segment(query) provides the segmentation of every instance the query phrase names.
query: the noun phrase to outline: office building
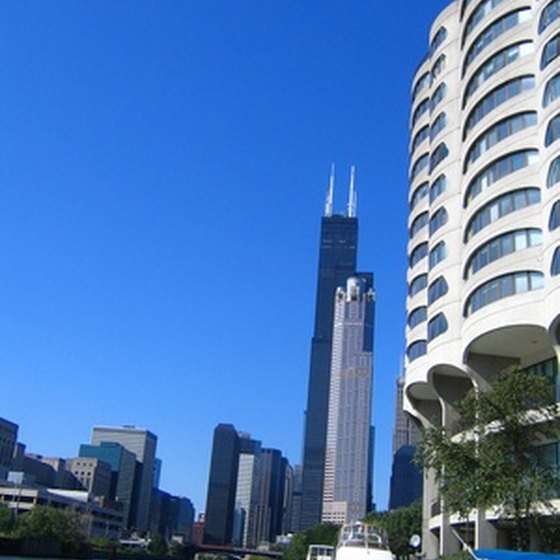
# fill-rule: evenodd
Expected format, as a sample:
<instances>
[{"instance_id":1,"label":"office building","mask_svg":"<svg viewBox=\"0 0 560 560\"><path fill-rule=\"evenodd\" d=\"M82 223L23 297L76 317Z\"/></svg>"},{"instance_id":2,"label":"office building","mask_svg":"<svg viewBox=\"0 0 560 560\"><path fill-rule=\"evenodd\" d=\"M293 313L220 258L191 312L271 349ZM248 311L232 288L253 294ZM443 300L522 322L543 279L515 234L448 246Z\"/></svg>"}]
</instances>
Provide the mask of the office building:
<instances>
[{"instance_id":1,"label":"office building","mask_svg":"<svg viewBox=\"0 0 560 560\"><path fill-rule=\"evenodd\" d=\"M130 426L118 427L107 427L95 426L93 430L91 441L92 446L100 446L105 443L117 443L135 455L136 462L134 480L134 490L129 512L129 526L141 532L146 532L148 528L151 498L153 483L157 438L154 434L145 429Z\"/></svg>"},{"instance_id":2,"label":"office building","mask_svg":"<svg viewBox=\"0 0 560 560\"><path fill-rule=\"evenodd\" d=\"M111 468L109 464L96 458L79 457L65 460L65 468L75 477L82 489L96 496L110 498L111 474Z\"/></svg>"},{"instance_id":3,"label":"office building","mask_svg":"<svg viewBox=\"0 0 560 560\"><path fill-rule=\"evenodd\" d=\"M407 324L407 352L404 406L422 425L450 427L457 416L454 404L474 386L486 390L497 373L512 365L549 375L559 389L558 352L560 345L560 33L559 0L455 0L438 15L431 29L428 53L413 77L410 128L410 168ZM452 530L460 521L441 511L436 484L429 473L424 485L424 551L430 558L455 552L460 545ZM510 526L493 511L480 511L472 516L475 547L508 546ZM558 462L560 441L546 443L545 455Z\"/></svg>"},{"instance_id":4,"label":"office building","mask_svg":"<svg viewBox=\"0 0 560 560\"><path fill-rule=\"evenodd\" d=\"M11 466L17 441L18 425L6 419L0 417L0 475L3 470L4 474ZM0 480L3 479L1 475Z\"/></svg>"},{"instance_id":5,"label":"office building","mask_svg":"<svg viewBox=\"0 0 560 560\"><path fill-rule=\"evenodd\" d=\"M320 244L314 327L311 348L307 403L305 419L300 529L307 530L320 523L323 497L323 484L325 465L326 440L331 362L335 292L341 286L345 286L348 278L356 273L358 226L356 215L356 197L354 189L354 174L352 168L352 173L348 205L345 214L333 214L334 171L331 176L324 214L321 221Z\"/></svg>"},{"instance_id":6,"label":"office building","mask_svg":"<svg viewBox=\"0 0 560 560\"><path fill-rule=\"evenodd\" d=\"M344 286L337 289L335 297L333 336L325 465L322 516L322 522L340 524L361 520L371 507L371 488L372 484L370 439L372 408L374 295L372 274L349 277Z\"/></svg>"}]
</instances>

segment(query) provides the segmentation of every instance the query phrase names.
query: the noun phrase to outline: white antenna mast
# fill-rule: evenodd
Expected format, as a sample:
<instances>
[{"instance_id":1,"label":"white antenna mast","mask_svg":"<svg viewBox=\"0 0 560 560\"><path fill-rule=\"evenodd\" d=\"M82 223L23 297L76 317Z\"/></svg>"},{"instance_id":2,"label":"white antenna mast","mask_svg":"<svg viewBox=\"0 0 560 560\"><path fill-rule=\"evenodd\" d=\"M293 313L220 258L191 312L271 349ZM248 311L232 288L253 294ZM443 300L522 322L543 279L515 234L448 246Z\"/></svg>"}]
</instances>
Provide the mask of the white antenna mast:
<instances>
[{"instance_id":1,"label":"white antenna mast","mask_svg":"<svg viewBox=\"0 0 560 560\"><path fill-rule=\"evenodd\" d=\"M348 203L347 210L347 217L355 217L356 215L357 195L355 189L355 166L351 166L351 171L350 182Z\"/></svg>"},{"instance_id":2,"label":"white antenna mast","mask_svg":"<svg viewBox=\"0 0 560 560\"><path fill-rule=\"evenodd\" d=\"M334 184L334 180L335 168L334 163L331 166L331 172L329 182L329 189L327 195L325 206L325 217L331 217L333 212L333 202Z\"/></svg>"}]
</instances>

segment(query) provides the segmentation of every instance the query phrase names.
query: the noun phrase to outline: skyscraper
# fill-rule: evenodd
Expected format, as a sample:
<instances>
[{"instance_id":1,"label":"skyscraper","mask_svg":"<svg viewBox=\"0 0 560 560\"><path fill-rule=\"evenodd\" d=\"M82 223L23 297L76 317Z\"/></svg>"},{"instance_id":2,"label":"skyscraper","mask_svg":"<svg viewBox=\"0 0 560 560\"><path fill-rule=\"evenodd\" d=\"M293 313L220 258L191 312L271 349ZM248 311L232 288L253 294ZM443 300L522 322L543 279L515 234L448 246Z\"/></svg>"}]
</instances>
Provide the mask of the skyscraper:
<instances>
[{"instance_id":1,"label":"skyscraper","mask_svg":"<svg viewBox=\"0 0 560 560\"><path fill-rule=\"evenodd\" d=\"M373 335L374 303L373 278L371 274L362 274L348 278L345 287L339 287L336 292L335 302L327 432L322 521L339 524L362 519L371 507L371 483L370 444L373 368Z\"/></svg>"},{"instance_id":2,"label":"skyscraper","mask_svg":"<svg viewBox=\"0 0 560 560\"><path fill-rule=\"evenodd\" d=\"M551 377L560 399L558 364L560 337L560 64L560 12L558 0L488 0L484 1L454 0L438 15L431 29L428 53L416 70L411 88L409 221L406 377L403 406L423 424L451 430L458 415L456 404L472 387L487 391L498 373L511 365ZM424 480L423 550L429 558L456 552L460 545L452 529L457 528L473 536L475 548L492 548L508 541L509 525L492 507L472 513L469 525L441 510L438 486L429 472ZM542 443L543 460L558 464L560 441Z\"/></svg>"},{"instance_id":3,"label":"skyscraper","mask_svg":"<svg viewBox=\"0 0 560 560\"><path fill-rule=\"evenodd\" d=\"M335 293L337 288L346 285L346 280L356 272L358 224L355 212L354 169L352 171L349 199L346 214L333 214L334 171L331 175L324 216L321 221L320 246L314 327L311 349L303 454L302 505L300 521L302 530L308 529L321 522L326 439L331 362Z\"/></svg>"},{"instance_id":4,"label":"skyscraper","mask_svg":"<svg viewBox=\"0 0 560 560\"><path fill-rule=\"evenodd\" d=\"M134 480L134 492L129 514L129 521L130 525L143 533L148 530L150 507L153 484L154 466L157 442L157 437L148 430L131 426L117 427L105 427L95 426L93 430L91 441L92 445L101 445L105 442L118 443L136 456L136 466Z\"/></svg>"}]
</instances>

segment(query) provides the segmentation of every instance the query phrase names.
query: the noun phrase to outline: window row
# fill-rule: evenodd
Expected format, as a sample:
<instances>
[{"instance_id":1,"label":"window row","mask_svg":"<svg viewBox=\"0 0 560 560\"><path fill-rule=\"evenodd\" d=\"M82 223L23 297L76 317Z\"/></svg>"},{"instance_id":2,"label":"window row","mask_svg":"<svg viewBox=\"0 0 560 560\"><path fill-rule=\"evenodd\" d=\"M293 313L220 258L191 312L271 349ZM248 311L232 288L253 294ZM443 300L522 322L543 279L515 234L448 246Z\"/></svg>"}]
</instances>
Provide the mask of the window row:
<instances>
[{"instance_id":1,"label":"window row","mask_svg":"<svg viewBox=\"0 0 560 560\"><path fill-rule=\"evenodd\" d=\"M505 48L492 56L473 74L466 87L462 105L464 108L468 100L478 89L482 85L490 78L498 72L521 57L534 52L534 47L532 42L528 41L515 44Z\"/></svg>"},{"instance_id":2,"label":"window row","mask_svg":"<svg viewBox=\"0 0 560 560\"><path fill-rule=\"evenodd\" d=\"M540 17L539 24L538 28L539 34L543 32L553 22L560 17L560 0L552 0L543 10Z\"/></svg>"},{"instance_id":3,"label":"window row","mask_svg":"<svg viewBox=\"0 0 560 560\"><path fill-rule=\"evenodd\" d=\"M465 126L463 132L463 140L465 140L471 129L487 115L496 108L516 96L535 87L535 80L534 76L523 76L506 82L491 91L476 104L467 117Z\"/></svg>"},{"instance_id":4,"label":"window row","mask_svg":"<svg viewBox=\"0 0 560 560\"><path fill-rule=\"evenodd\" d=\"M424 273L417 276L410 282L409 287L409 296L412 297L426 288L427 284L427 274Z\"/></svg>"},{"instance_id":5,"label":"window row","mask_svg":"<svg viewBox=\"0 0 560 560\"><path fill-rule=\"evenodd\" d=\"M449 151L445 143L440 143L433 152L430 157L429 168L430 173L449 155Z\"/></svg>"},{"instance_id":6,"label":"window row","mask_svg":"<svg viewBox=\"0 0 560 560\"><path fill-rule=\"evenodd\" d=\"M560 113L551 119L547 126L544 142L545 147L549 147L553 142L560 138Z\"/></svg>"},{"instance_id":7,"label":"window row","mask_svg":"<svg viewBox=\"0 0 560 560\"><path fill-rule=\"evenodd\" d=\"M433 83L442 73L446 66L446 58L445 54L441 54L437 59L432 68L431 73L430 83Z\"/></svg>"},{"instance_id":8,"label":"window row","mask_svg":"<svg viewBox=\"0 0 560 560\"><path fill-rule=\"evenodd\" d=\"M410 179L411 182L416 178L418 174L428 166L429 162L429 154L426 153L419 157L417 161L414 164L412 168Z\"/></svg>"},{"instance_id":9,"label":"window row","mask_svg":"<svg viewBox=\"0 0 560 560\"><path fill-rule=\"evenodd\" d=\"M492 200L479 210L471 219L468 224L466 229L465 240L467 241L473 236L481 230L502 217L521 209L534 204L540 203L541 199L540 190L534 187L530 187L510 192L505 194Z\"/></svg>"},{"instance_id":10,"label":"window row","mask_svg":"<svg viewBox=\"0 0 560 560\"><path fill-rule=\"evenodd\" d=\"M560 201L556 201L553 205L550 214L548 223L548 227L549 231L554 231L560 227Z\"/></svg>"},{"instance_id":11,"label":"window row","mask_svg":"<svg viewBox=\"0 0 560 560\"><path fill-rule=\"evenodd\" d=\"M426 320L427 316L427 310L426 306L421 306L412 310L409 314L407 320L407 324L410 329L415 327Z\"/></svg>"},{"instance_id":12,"label":"window row","mask_svg":"<svg viewBox=\"0 0 560 560\"><path fill-rule=\"evenodd\" d=\"M429 221L429 231L431 237L434 233L446 224L448 220L448 213L444 207L440 207L432 216Z\"/></svg>"},{"instance_id":13,"label":"window row","mask_svg":"<svg viewBox=\"0 0 560 560\"><path fill-rule=\"evenodd\" d=\"M430 251L429 256L429 270L433 269L437 264L445 259L448 255L448 250L447 246L445 242L441 241Z\"/></svg>"},{"instance_id":14,"label":"window row","mask_svg":"<svg viewBox=\"0 0 560 560\"><path fill-rule=\"evenodd\" d=\"M428 125L423 126L415 135L412 143L411 150L411 154L414 153L415 149L427 138L429 137L431 141L435 138L440 131L446 126L447 122L447 117L445 113L440 113L433 123L431 127Z\"/></svg>"},{"instance_id":15,"label":"window row","mask_svg":"<svg viewBox=\"0 0 560 560\"><path fill-rule=\"evenodd\" d=\"M410 202L410 209L413 210L421 200L425 198L428 194L429 186L428 181L418 186L413 193Z\"/></svg>"},{"instance_id":16,"label":"window row","mask_svg":"<svg viewBox=\"0 0 560 560\"><path fill-rule=\"evenodd\" d=\"M551 263L551 267L550 272L551 276L556 276L560 275L560 247L557 247L554 252Z\"/></svg>"},{"instance_id":17,"label":"window row","mask_svg":"<svg viewBox=\"0 0 560 560\"><path fill-rule=\"evenodd\" d=\"M406 352L409 363L417 359L426 354L427 350L427 342L424 340L419 340L414 342L409 345Z\"/></svg>"},{"instance_id":18,"label":"window row","mask_svg":"<svg viewBox=\"0 0 560 560\"><path fill-rule=\"evenodd\" d=\"M513 253L542 244L542 230L531 228L506 233L487 242L478 249L469 260L467 266L465 273L465 278L469 277L493 262Z\"/></svg>"},{"instance_id":19,"label":"window row","mask_svg":"<svg viewBox=\"0 0 560 560\"><path fill-rule=\"evenodd\" d=\"M428 212L423 212L416 217L412 223L409 232L410 238L412 238L428 224Z\"/></svg>"},{"instance_id":20,"label":"window row","mask_svg":"<svg viewBox=\"0 0 560 560\"><path fill-rule=\"evenodd\" d=\"M448 286L446 281L444 277L440 276L433 282L432 282L428 288L428 304L430 305L448 293Z\"/></svg>"},{"instance_id":21,"label":"window row","mask_svg":"<svg viewBox=\"0 0 560 560\"><path fill-rule=\"evenodd\" d=\"M435 181L434 181L430 187L429 194L429 199L431 203L444 192L446 191L447 187L447 179L445 175L439 175Z\"/></svg>"},{"instance_id":22,"label":"window row","mask_svg":"<svg viewBox=\"0 0 560 560\"><path fill-rule=\"evenodd\" d=\"M428 250L428 246L427 242L423 242L413 249L410 256L409 261L410 268L412 268L427 256Z\"/></svg>"},{"instance_id":23,"label":"window row","mask_svg":"<svg viewBox=\"0 0 560 560\"><path fill-rule=\"evenodd\" d=\"M502 178L537 162L539 157L538 150L531 149L508 154L496 160L488 165L472 179L467 188L464 206L467 207L470 202L484 190Z\"/></svg>"},{"instance_id":24,"label":"window row","mask_svg":"<svg viewBox=\"0 0 560 560\"><path fill-rule=\"evenodd\" d=\"M540 64L540 70L544 70L549 64L559 56L560 52L560 34L556 34L552 39L547 42L543 48Z\"/></svg>"},{"instance_id":25,"label":"window row","mask_svg":"<svg viewBox=\"0 0 560 560\"><path fill-rule=\"evenodd\" d=\"M491 10L502 2L502 0L483 0L473 12L468 19L466 23L465 28L462 39L462 47L470 34L478 24Z\"/></svg>"},{"instance_id":26,"label":"window row","mask_svg":"<svg viewBox=\"0 0 560 560\"><path fill-rule=\"evenodd\" d=\"M543 96L543 101L542 103L544 109L554 101L560 97L560 73L554 76L547 82Z\"/></svg>"},{"instance_id":27,"label":"window row","mask_svg":"<svg viewBox=\"0 0 560 560\"><path fill-rule=\"evenodd\" d=\"M413 210L421 200L422 200L429 194L430 204L441 194L446 191L447 185L447 177L443 174L438 176L436 180L435 180L430 187L428 182L425 182L419 185L413 192L410 202L410 209Z\"/></svg>"},{"instance_id":28,"label":"window row","mask_svg":"<svg viewBox=\"0 0 560 560\"><path fill-rule=\"evenodd\" d=\"M413 103L416 98L418 94L426 88L430 83L430 73L426 72L420 77L413 88L412 99Z\"/></svg>"},{"instance_id":29,"label":"window row","mask_svg":"<svg viewBox=\"0 0 560 560\"><path fill-rule=\"evenodd\" d=\"M555 185L560 182L560 155L551 162L547 175L547 188L551 188Z\"/></svg>"},{"instance_id":30,"label":"window row","mask_svg":"<svg viewBox=\"0 0 560 560\"><path fill-rule=\"evenodd\" d=\"M412 126L413 128L415 124L419 119L420 117L426 113L429 109L429 98L425 98L427 99L422 100L414 111L412 119Z\"/></svg>"},{"instance_id":31,"label":"window row","mask_svg":"<svg viewBox=\"0 0 560 560\"><path fill-rule=\"evenodd\" d=\"M442 334L448 330L448 324L445 316L443 313L439 313L431 319L428 323L428 342L431 341Z\"/></svg>"},{"instance_id":32,"label":"window row","mask_svg":"<svg viewBox=\"0 0 560 560\"><path fill-rule=\"evenodd\" d=\"M441 112L431 125L430 130L430 141L433 141L434 139L439 133L447 124L447 116L445 112Z\"/></svg>"},{"instance_id":33,"label":"window row","mask_svg":"<svg viewBox=\"0 0 560 560\"><path fill-rule=\"evenodd\" d=\"M447 86L443 81L436 89L430 99L430 115L433 111L446 96L447 94Z\"/></svg>"},{"instance_id":34,"label":"window row","mask_svg":"<svg viewBox=\"0 0 560 560\"><path fill-rule=\"evenodd\" d=\"M482 133L469 149L466 156L464 166L463 173L466 173L470 165L495 145L508 137L529 127L537 124L537 112L526 112L511 116L497 123Z\"/></svg>"},{"instance_id":35,"label":"window row","mask_svg":"<svg viewBox=\"0 0 560 560\"><path fill-rule=\"evenodd\" d=\"M429 125L426 125L420 129L416 134L413 140L411 149L411 153L413 153L418 146L427 138L429 137L430 129Z\"/></svg>"},{"instance_id":36,"label":"window row","mask_svg":"<svg viewBox=\"0 0 560 560\"><path fill-rule=\"evenodd\" d=\"M442 26L438 30L434 36L430 44L429 54L432 56L446 38L448 33L446 28Z\"/></svg>"},{"instance_id":37,"label":"window row","mask_svg":"<svg viewBox=\"0 0 560 560\"><path fill-rule=\"evenodd\" d=\"M470 65L483 50L496 39L504 33L523 22L528 21L531 17L531 8L523 8L505 15L495 21L480 33L468 50L463 67L462 75L464 76L466 71Z\"/></svg>"},{"instance_id":38,"label":"window row","mask_svg":"<svg viewBox=\"0 0 560 560\"><path fill-rule=\"evenodd\" d=\"M505 275L493 279L487 282L478 288L469 296L465 309L464 315L467 316L488 305L494 302L507 297L543 288L544 284L544 278L542 273L533 271L525 271Z\"/></svg>"}]
</instances>

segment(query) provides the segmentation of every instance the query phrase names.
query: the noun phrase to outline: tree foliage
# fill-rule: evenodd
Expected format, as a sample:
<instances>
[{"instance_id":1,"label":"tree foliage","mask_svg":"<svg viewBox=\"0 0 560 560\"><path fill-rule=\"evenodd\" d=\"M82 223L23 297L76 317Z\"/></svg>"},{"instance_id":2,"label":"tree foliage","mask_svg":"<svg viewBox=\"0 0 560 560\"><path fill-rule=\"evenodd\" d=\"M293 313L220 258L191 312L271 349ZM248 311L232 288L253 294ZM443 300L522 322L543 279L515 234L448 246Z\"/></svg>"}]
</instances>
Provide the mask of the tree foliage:
<instances>
[{"instance_id":1,"label":"tree foliage","mask_svg":"<svg viewBox=\"0 0 560 560\"><path fill-rule=\"evenodd\" d=\"M0 535L5 536L9 535L13 529L15 524L14 520L13 511L9 508L5 506L0 506Z\"/></svg>"},{"instance_id":2,"label":"tree foliage","mask_svg":"<svg viewBox=\"0 0 560 560\"><path fill-rule=\"evenodd\" d=\"M18 516L17 524L14 532L17 537L22 538L27 538L51 540L55 540L65 545L74 545L78 546L83 540L83 536L79 518L75 513L50 507L37 506L28 512Z\"/></svg>"},{"instance_id":3,"label":"tree foliage","mask_svg":"<svg viewBox=\"0 0 560 560\"><path fill-rule=\"evenodd\" d=\"M544 464L537 442L543 442L558 435L558 427L554 391L549 379L518 369L510 369L501 373L488 391L472 390L456 404L460 419L449 431L439 428L425 429L419 451L419 457L425 468L433 469L439 484L445 510L466 518L473 509L479 507L496 507L501 515L511 516L515 519L517 548L526 548L530 517L537 512L537 506L549 505L550 494L558 487L558 481L551 466Z\"/></svg>"},{"instance_id":4,"label":"tree foliage","mask_svg":"<svg viewBox=\"0 0 560 560\"><path fill-rule=\"evenodd\" d=\"M308 548L312 544L321 544L335 546L338 538L339 526L328 523L320 524L305 532L295 535L290 546L284 551L284 560L305 560Z\"/></svg>"},{"instance_id":5,"label":"tree foliage","mask_svg":"<svg viewBox=\"0 0 560 560\"><path fill-rule=\"evenodd\" d=\"M150 540L148 546L148 552L156 556L162 557L167 555L168 551L168 545L166 539L160 534L155 534Z\"/></svg>"}]
</instances>

